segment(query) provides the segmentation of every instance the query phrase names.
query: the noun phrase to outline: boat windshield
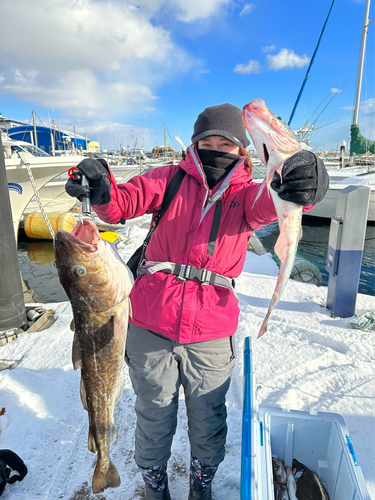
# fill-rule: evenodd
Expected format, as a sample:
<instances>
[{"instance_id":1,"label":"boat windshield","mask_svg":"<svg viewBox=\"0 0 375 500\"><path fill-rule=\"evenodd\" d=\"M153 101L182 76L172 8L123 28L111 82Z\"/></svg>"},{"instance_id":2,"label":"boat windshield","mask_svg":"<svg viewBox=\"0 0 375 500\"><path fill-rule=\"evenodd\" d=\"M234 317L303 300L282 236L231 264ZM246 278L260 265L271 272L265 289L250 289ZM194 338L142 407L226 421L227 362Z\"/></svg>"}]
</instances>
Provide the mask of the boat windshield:
<instances>
[{"instance_id":1,"label":"boat windshield","mask_svg":"<svg viewBox=\"0 0 375 500\"><path fill-rule=\"evenodd\" d=\"M26 145L22 144L22 148L16 147L20 149L16 149L19 151L25 151L25 150L32 155L38 157L50 156L50 155L41 149L31 144L30 145Z\"/></svg>"}]
</instances>

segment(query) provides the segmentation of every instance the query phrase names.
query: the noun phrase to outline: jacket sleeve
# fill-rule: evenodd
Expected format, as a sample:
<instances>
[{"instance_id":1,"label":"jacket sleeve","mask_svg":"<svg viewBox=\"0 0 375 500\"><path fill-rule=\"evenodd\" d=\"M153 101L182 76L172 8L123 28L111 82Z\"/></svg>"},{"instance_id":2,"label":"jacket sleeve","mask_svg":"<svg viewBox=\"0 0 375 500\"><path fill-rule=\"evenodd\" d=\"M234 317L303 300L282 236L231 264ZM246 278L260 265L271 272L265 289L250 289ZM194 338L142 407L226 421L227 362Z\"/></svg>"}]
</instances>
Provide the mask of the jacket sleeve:
<instances>
[{"instance_id":1,"label":"jacket sleeve","mask_svg":"<svg viewBox=\"0 0 375 500\"><path fill-rule=\"evenodd\" d=\"M99 218L108 223L117 224L121 218L129 219L141 216L147 213L151 213L160 208L163 200L167 184L176 171L176 168L169 167L160 167L149 171L142 175L136 176L129 180L127 183L115 185L113 174L111 172L111 178L113 181L111 189L111 196L112 200L106 205L92 206Z\"/></svg>"}]
</instances>

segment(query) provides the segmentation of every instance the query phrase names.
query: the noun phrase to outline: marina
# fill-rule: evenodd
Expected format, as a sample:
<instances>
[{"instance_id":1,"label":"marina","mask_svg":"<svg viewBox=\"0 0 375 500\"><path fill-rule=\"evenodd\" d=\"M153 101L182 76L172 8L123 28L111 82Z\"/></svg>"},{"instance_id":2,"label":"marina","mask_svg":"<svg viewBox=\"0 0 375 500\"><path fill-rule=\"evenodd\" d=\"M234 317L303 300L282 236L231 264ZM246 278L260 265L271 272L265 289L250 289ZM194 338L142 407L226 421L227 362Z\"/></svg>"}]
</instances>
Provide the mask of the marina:
<instances>
[{"instance_id":1,"label":"marina","mask_svg":"<svg viewBox=\"0 0 375 500\"><path fill-rule=\"evenodd\" d=\"M60 302L66 300L66 296L59 282L54 262L53 243L48 241L29 240L23 236L18 244L18 255L20 267L25 285L36 302L46 303L51 302ZM326 220L322 223L321 219L307 218L303 219L303 236L298 247L299 253L318 267L322 275L322 282L326 287L328 283L328 273L326 269L327 251L330 227L330 221ZM370 295L374 296L375 284L375 224L368 224L366 233L359 286L359 293ZM274 246L278 236L278 227L276 222L257 231L257 235L267 251L272 254ZM127 225L117 232L121 235L126 235ZM126 241L120 245L126 245Z\"/></svg>"},{"instance_id":2,"label":"marina","mask_svg":"<svg viewBox=\"0 0 375 500\"><path fill-rule=\"evenodd\" d=\"M194 497L225 500L375 500L375 385L375 139L372 126L375 101L368 85L373 87L373 63L364 67L371 0L365 2L354 106L350 109L346 84L354 61L352 19L364 7L342 6L339 20L334 0L293 8L274 4L272 11L258 5L218 0L199 6L170 2L162 8L105 1L84 4L85 23L81 20L82 6L49 6L48 23L20 10L20 44L29 38L32 56L26 46L19 58L15 39L5 49L5 64L0 67L1 92L9 93L14 118L24 112L23 100L48 116L43 123L34 110L30 122L0 116L0 201L3 217L0 310L0 451L15 450L27 466L25 478L6 484L12 470L0 459L0 497L6 485L4 500L143 500L150 497L177 500ZM294 161L298 190L319 201L309 212L271 191L273 203L263 197L263 213L226 195L252 195L244 162L213 193L202 152L186 150L187 127L202 101L209 107L232 96L243 106L242 115L251 142L246 151L252 160L254 182L269 184L276 170L282 179L283 162L303 149L312 151L324 161L331 182L323 200L325 169L304 151L305 171ZM187 155L187 160L179 171L164 191L165 174L136 179L125 191L123 207L117 189L100 194L107 186L90 172L75 168L85 158L106 160L118 185L161 166L176 165ZM151 489L147 481L160 481L160 475L136 465L137 455L149 465L147 446L161 447L162 433L146 432L145 421L156 431L173 432L171 455L161 462L170 482L163 491ZM218 414L217 395L229 387L221 412L225 435L221 450L224 459L212 484L206 482L215 459L203 460L193 451L220 439L217 425L212 438L202 437ZM203 129L223 137L207 137L207 157L216 151L246 154L236 147L249 144L239 118L236 134L229 131L235 122ZM222 385L217 344L208 353L211 365L204 365L199 349L208 349L203 340L220 339L230 334L230 363ZM173 339L177 386L164 393L174 374L171 364L165 370L163 383L156 376L161 351L151 343ZM295 114L332 12L324 55L301 109ZM148 248L148 262L137 272L125 266L136 250L145 247L165 210L166 216ZM151 336L134 359L131 352L132 329L127 340L129 316ZM198 396L190 395L181 350L194 352ZM103 209L102 218L120 223L107 224L92 211L90 191L106 204L112 194L111 217ZM287 117L298 73L304 66L308 67L288 122ZM321 5L329 8L313 54L309 44L321 22ZM157 418L176 404L176 428ZM75 177L80 201L64 192L68 177ZM247 231L272 219L274 206L280 220L255 230L245 251ZM316 122L335 97L336 108L326 125ZM48 37L51 52L28 33L28 26ZM152 219L150 201L162 199L158 217ZM150 382L147 402L135 387ZM318 130L327 126L327 140L313 142ZM164 121L162 142L160 120L174 120L172 137ZM190 173L207 178L197 189ZM374 61L373 44L369 45L369 61ZM349 131L347 113L354 111ZM181 185L183 190L166 212ZM291 185L284 169L285 188ZM124 222L129 215L146 214ZM243 176L237 190L238 172Z\"/></svg>"}]
</instances>

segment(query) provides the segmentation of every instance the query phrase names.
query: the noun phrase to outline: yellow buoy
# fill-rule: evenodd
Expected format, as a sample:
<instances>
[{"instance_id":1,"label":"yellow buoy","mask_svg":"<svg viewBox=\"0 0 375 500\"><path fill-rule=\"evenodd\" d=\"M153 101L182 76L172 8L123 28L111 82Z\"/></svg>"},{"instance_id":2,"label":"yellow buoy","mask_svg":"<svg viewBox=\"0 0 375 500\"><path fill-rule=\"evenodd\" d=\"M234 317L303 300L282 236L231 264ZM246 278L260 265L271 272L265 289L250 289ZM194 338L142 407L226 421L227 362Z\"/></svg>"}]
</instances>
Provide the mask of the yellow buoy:
<instances>
[{"instance_id":1,"label":"yellow buoy","mask_svg":"<svg viewBox=\"0 0 375 500\"><path fill-rule=\"evenodd\" d=\"M115 243L117 245L120 241L121 243L122 239L117 233L109 231L105 231L107 232L101 232L100 234L101 238L111 243Z\"/></svg>"},{"instance_id":2,"label":"yellow buoy","mask_svg":"<svg viewBox=\"0 0 375 500\"><path fill-rule=\"evenodd\" d=\"M42 239L53 239L44 220L42 214L38 212L34 212L27 217L24 224L24 231L29 238ZM49 213L47 216L54 232L63 229L69 232L71 232L77 222L73 214L69 213Z\"/></svg>"}]
</instances>

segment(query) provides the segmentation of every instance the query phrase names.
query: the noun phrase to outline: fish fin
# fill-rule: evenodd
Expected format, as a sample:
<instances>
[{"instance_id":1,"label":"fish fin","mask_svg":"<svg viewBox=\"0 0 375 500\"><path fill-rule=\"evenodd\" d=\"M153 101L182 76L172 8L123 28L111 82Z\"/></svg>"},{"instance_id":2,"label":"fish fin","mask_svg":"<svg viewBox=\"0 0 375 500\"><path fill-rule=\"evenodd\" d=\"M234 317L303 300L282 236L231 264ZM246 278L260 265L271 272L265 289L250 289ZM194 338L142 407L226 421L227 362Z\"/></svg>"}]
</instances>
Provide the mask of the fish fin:
<instances>
[{"instance_id":1,"label":"fish fin","mask_svg":"<svg viewBox=\"0 0 375 500\"><path fill-rule=\"evenodd\" d=\"M257 336L257 338L260 338L263 334L267 332L267 322L264 320Z\"/></svg>"},{"instance_id":2,"label":"fish fin","mask_svg":"<svg viewBox=\"0 0 375 500\"><path fill-rule=\"evenodd\" d=\"M88 450L90 453L97 454L98 450L94 436L92 430L91 425L89 426L88 441Z\"/></svg>"},{"instance_id":3,"label":"fish fin","mask_svg":"<svg viewBox=\"0 0 375 500\"><path fill-rule=\"evenodd\" d=\"M274 250L277 256L279 257L280 261L284 263L286 259L288 251L288 247L285 244L285 238L280 237L282 236L281 233L275 245Z\"/></svg>"},{"instance_id":4,"label":"fish fin","mask_svg":"<svg viewBox=\"0 0 375 500\"><path fill-rule=\"evenodd\" d=\"M70 324L70 329L71 331L75 331L74 319L73 318Z\"/></svg>"},{"instance_id":5,"label":"fish fin","mask_svg":"<svg viewBox=\"0 0 375 500\"><path fill-rule=\"evenodd\" d=\"M99 458L94 471L92 482L92 490L94 494L102 492L107 488L112 487L112 488L120 486L121 480L117 469L110 459L109 464L107 470L103 472L100 459Z\"/></svg>"},{"instance_id":6,"label":"fish fin","mask_svg":"<svg viewBox=\"0 0 375 500\"><path fill-rule=\"evenodd\" d=\"M266 178L265 178L260 186L259 190L258 191L254 201L252 207L253 208L256 202L263 190L265 185L266 185Z\"/></svg>"},{"instance_id":7,"label":"fish fin","mask_svg":"<svg viewBox=\"0 0 375 500\"><path fill-rule=\"evenodd\" d=\"M114 341L120 354L124 357L125 350L125 346L127 334L128 322L121 317L114 315L116 316L112 316Z\"/></svg>"},{"instance_id":8,"label":"fish fin","mask_svg":"<svg viewBox=\"0 0 375 500\"><path fill-rule=\"evenodd\" d=\"M257 338L260 338L263 334L267 332L267 328L268 320L273 309L278 301L279 296L275 293L274 292L267 312L267 313L264 319L258 334Z\"/></svg>"},{"instance_id":9,"label":"fish fin","mask_svg":"<svg viewBox=\"0 0 375 500\"><path fill-rule=\"evenodd\" d=\"M82 404L84 409L88 411L87 400L86 392L83 379L81 374L80 387L80 396Z\"/></svg>"},{"instance_id":10,"label":"fish fin","mask_svg":"<svg viewBox=\"0 0 375 500\"><path fill-rule=\"evenodd\" d=\"M82 362L80 348L79 339L76 331L73 338L72 349L72 361L74 370L81 369L82 369Z\"/></svg>"}]
</instances>

